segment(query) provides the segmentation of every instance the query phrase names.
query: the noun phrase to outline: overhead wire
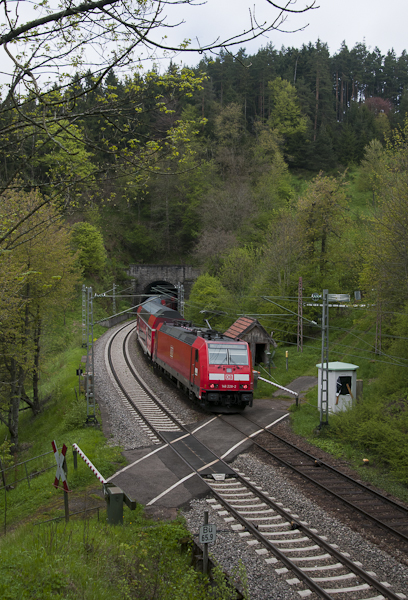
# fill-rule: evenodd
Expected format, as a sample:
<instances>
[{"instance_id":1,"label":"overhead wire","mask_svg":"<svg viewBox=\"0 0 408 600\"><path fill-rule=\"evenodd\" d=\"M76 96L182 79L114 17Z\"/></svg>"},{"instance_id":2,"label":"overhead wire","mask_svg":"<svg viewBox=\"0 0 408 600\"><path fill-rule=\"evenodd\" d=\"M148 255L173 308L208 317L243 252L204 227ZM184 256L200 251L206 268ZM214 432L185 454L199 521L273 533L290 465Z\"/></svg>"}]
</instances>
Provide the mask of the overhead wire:
<instances>
[{"instance_id":1,"label":"overhead wire","mask_svg":"<svg viewBox=\"0 0 408 600\"><path fill-rule=\"evenodd\" d=\"M337 349L335 352L334 348L342 348L344 353L351 355L349 351L356 350L356 347L351 345L341 344L340 342L334 341L331 346L330 352L334 352L340 353ZM407 360L406 358L381 352L381 356L389 358L395 365L404 366L408 366L408 363L403 362ZM371 359L373 355L376 356L379 354L375 351L375 346L368 343L372 349L368 349L358 348L359 351L364 352L370 353L370 356L361 356L362 359L369 360ZM297 345L297 342L290 342L286 340L279 340L274 336L275 341L281 343L293 345ZM293 335L294 336L298 334L295 332L288 332L282 329L276 329L276 327L274 331L278 331ZM310 340L317 341L318 338L310 336L302 336L305 338Z\"/></svg>"},{"instance_id":2,"label":"overhead wire","mask_svg":"<svg viewBox=\"0 0 408 600\"><path fill-rule=\"evenodd\" d=\"M381 356L389 358L391 362L375 360L378 362L383 362L387 364L391 364L397 366L408 366L403 362L397 362L406 360L402 357L392 355L382 352ZM374 349L370 351L368 349L367 352L371 352L373 355L377 356L374 345L356 335L350 330L343 328L338 328L333 326L329 326L329 329L333 329L340 330L352 335ZM355 346L340 344L339 342L335 342L335 346L344 348L344 350L351 350L355 349ZM275 327L273 331L279 331L291 335L298 335L295 331L292 332L285 329L280 329ZM287 340L278 340L274 338L278 342L291 345L296 345L298 344ZM303 338L315 341L318 338L311 336L305 336L304 334ZM210 311L219 314L223 314L226 316L237 316L230 313L223 313L215 311ZM372 360L371 356L359 356L363 360ZM273 317L275 322L280 320L272 315L267 315L267 317ZM298 323L294 321L290 324L294 326ZM397 337L396 339L408 339L406 338ZM351 355L350 352L346 352L351 356L356 356L358 355ZM395 336L387 336L392 338ZM336 351L337 353L341 352Z\"/></svg>"},{"instance_id":3,"label":"overhead wire","mask_svg":"<svg viewBox=\"0 0 408 600\"><path fill-rule=\"evenodd\" d=\"M292 314L279 313L278 315L274 314L246 313L237 313L234 311L212 311L207 311L218 315L234 317L246 315L249 316L261 316L265 318L272 318L276 321L295 326L297 325L297 321L287 322L286 320L278 321L288 316L297 315L292 311L289 312ZM369 352L378 356L374 345L363 339L353 331L347 329L334 326L329 326L329 330L333 330L342 331L358 339L375 350L370 350L358 349L363 352ZM397 366L407 367L407 363L397 361L405 361L405 358L392 355L381 352L381 356L391 359L387 362L376 358L375 362ZM346 350L354 350L356 346L350 346L334 342L334 347L340 347ZM347 355L364 360L372 360L372 357L357 355L346 352ZM264 296L263 299L275 298L283 300L293 298L294 302L296 297L290 297L272 296L268 297ZM161 290L162 294L170 298L175 296L169 292L168 287ZM297 335L297 333L289 331L285 329L274 328L274 331L279 331L291 335ZM287 340L279 340L274 338L276 342L283 343L290 345L296 345L298 344ZM408 339L401 336L392 336L385 333L382 337L386 336L391 339ZM197 305L187 301L184 304L193 308L200 309ZM343 354L345 353L331 348L331 352L338 354ZM318 338L311 336L303 336L305 339L315 340ZM320 328L318 324L307 319L310 324ZM364 334L366 332L356 332ZM281 307L284 309L287 307Z\"/></svg>"}]
</instances>

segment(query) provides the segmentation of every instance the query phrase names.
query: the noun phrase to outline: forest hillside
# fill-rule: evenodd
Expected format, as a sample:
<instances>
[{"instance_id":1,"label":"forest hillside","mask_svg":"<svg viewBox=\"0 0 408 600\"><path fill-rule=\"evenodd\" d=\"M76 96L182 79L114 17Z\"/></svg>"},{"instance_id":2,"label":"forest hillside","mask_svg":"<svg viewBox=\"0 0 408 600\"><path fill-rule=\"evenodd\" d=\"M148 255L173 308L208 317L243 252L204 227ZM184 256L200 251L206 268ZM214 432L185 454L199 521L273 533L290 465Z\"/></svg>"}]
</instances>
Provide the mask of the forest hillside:
<instances>
[{"instance_id":1,"label":"forest hillside","mask_svg":"<svg viewBox=\"0 0 408 600\"><path fill-rule=\"evenodd\" d=\"M331 56L326 45L319 41L299 49L266 47L249 57L243 48L234 56L223 50L214 60L204 59L192 70L171 64L163 75L156 70L118 78L113 70L99 81L89 72L76 74L66 87L50 89L39 98L32 92L20 96L18 107L10 95L2 102L0 150L1 209L0 252L1 389L0 417L13 443L18 444L19 406L28 406L35 415L41 410L39 383L46 338L53 316L66 311L85 277L98 292L110 288L113 282L127 287L126 267L131 263L192 264L202 269L186 307L189 318L198 323L209 317L212 326L224 329L241 314L255 315L282 346L296 344L299 282L302 278L304 335L316 340L320 313L307 301L324 289L358 298L367 310L348 320L348 330L355 319L371 336L362 360L384 364L383 392L403 398L397 409L405 414L407 367L408 233L407 118L408 62L406 53L371 51L362 43Z\"/></svg>"}]
</instances>

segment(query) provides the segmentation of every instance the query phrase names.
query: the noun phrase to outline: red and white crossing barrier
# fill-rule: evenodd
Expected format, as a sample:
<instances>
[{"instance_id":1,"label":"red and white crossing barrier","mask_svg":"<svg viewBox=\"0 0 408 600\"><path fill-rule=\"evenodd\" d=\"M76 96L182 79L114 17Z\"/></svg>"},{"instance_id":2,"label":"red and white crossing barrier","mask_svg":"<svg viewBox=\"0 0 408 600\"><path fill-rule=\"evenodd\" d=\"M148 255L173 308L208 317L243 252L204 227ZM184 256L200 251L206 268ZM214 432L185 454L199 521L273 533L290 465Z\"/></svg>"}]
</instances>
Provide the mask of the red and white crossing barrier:
<instances>
[{"instance_id":1,"label":"red and white crossing barrier","mask_svg":"<svg viewBox=\"0 0 408 600\"><path fill-rule=\"evenodd\" d=\"M73 449L77 451L78 453L98 479L104 484L107 483L106 479L102 476L96 468L79 447L78 445L74 443L73 445Z\"/></svg>"},{"instance_id":2,"label":"red and white crossing barrier","mask_svg":"<svg viewBox=\"0 0 408 600\"><path fill-rule=\"evenodd\" d=\"M271 385L287 392L295 396L298 396L298 393L285 387L259 376L258 379L259 380L263 381Z\"/></svg>"}]
</instances>

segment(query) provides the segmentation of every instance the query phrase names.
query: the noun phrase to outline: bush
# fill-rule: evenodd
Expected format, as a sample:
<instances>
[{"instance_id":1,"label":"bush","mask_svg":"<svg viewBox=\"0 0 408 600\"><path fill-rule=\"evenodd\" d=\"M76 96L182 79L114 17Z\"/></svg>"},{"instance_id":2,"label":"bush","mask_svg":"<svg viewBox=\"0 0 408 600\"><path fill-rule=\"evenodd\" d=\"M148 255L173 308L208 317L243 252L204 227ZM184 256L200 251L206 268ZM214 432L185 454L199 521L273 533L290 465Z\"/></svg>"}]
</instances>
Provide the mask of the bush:
<instances>
[{"instance_id":1,"label":"bush","mask_svg":"<svg viewBox=\"0 0 408 600\"><path fill-rule=\"evenodd\" d=\"M96 227L86 222L81 222L73 225L73 242L74 246L78 251L78 261L82 269L85 276L99 274L105 267L107 258L102 235Z\"/></svg>"},{"instance_id":2,"label":"bush","mask_svg":"<svg viewBox=\"0 0 408 600\"><path fill-rule=\"evenodd\" d=\"M376 397L367 398L362 402L357 403L355 407L331 417L330 437L336 440L349 443L374 455L378 463L388 467L398 480L404 483L408 483L408 407L407 400L398 393L388 398Z\"/></svg>"},{"instance_id":3,"label":"bush","mask_svg":"<svg viewBox=\"0 0 408 600\"><path fill-rule=\"evenodd\" d=\"M69 431L74 429L78 429L84 426L86 420L87 414L86 399L83 397L76 397L69 406L64 416L63 423L63 431Z\"/></svg>"}]
</instances>

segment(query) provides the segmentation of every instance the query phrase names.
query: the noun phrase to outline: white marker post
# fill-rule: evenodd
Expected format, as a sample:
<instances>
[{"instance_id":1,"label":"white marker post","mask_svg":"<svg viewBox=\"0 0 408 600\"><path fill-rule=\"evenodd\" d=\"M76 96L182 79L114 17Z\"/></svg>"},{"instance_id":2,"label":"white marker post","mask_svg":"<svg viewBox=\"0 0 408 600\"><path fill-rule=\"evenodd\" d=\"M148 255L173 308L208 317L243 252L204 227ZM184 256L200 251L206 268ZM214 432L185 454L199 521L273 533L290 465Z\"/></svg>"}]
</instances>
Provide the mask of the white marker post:
<instances>
[{"instance_id":1,"label":"white marker post","mask_svg":"<svg viewBox=\"0 0 408 600\"><path fill-rule=\"evenodd\" d=\"M199 541L203 546L203 574L207 575L208 571L208 544L216 541L216 524L208 524L208 511L204 511L204 525L200 526L199 535Z\"/></svg>"}]
</instances>

